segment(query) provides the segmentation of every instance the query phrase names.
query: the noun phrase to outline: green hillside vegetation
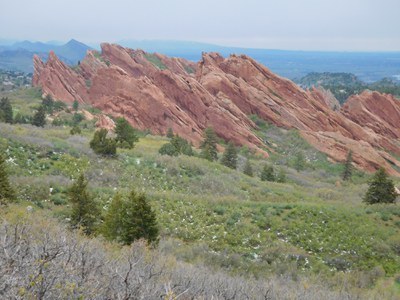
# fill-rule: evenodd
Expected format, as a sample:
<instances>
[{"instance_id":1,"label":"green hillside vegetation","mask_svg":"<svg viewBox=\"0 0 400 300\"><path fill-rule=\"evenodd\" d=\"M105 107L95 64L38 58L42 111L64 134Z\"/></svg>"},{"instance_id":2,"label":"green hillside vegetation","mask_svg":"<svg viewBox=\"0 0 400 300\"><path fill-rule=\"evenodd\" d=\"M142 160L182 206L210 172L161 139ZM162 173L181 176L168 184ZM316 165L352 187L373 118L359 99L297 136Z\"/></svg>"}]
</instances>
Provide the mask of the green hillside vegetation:
<instances>
[{"instance_id":1,"label":"green hillside vegetation","mask_svg":"<svg viewBox=\"0 0 400 300\"><path fill-rule=\"evenodd\" d=\"M373 83L366 83L358 79L354 74L348 73L330 73L327 72L323 73L311 73L295 81L303 87L308 88L314 86L321 86L326 89L331 91L342 105L351 95L358 94L367 89L384 93L388 93L400 97L400 82L389 78L384 78Z\"/></svg>"},{"instance_id":2,"label":"green hillside vegetation","mask_svg":"<svg viewBox=\"0 0 400 300\"><path fill-rule=\"evenodd\" d=\"M101 265L102 282L101 289L111 285L109 297L114 298L123 282L114 282L121 276L113 276L114 265L127 266L135 261L128 255L146 255L155 259L141 259L136 272L149 270L148 263L154 263L152 270L159 275L145 277L141 292L145 293L152 289L159 298L171 299L188 289L188 295L210 299L212 294L224 299L230 295L218 294L218 290L230 291L235 286L242 286L237 295L258 295L249 297L254 300L268 290L271 299L295 299L301 297L309 299L357 299L398 299L400 292L400 210L399 204L380 204L368 205L362 202L372 175L354 169L350 179L342 182L343 164L334 164L304 141L297 131L280 129L251 116L259 127L255 133L265 141L271 155L266 159L244 147L237 152L237 170L221 164L222 153L218 153L219 160L210 161L201 157L201 149L194 149L193 156L183 154L178 156L160 155L159 148L170 142L170 138L141 134L133 148L118 148L117 155L111 158L96 155L89 145L94 133L93 121L82 120L80 124L81 134L70 135L71 125L54 126L49 121L43 128L25 124L0 123L0 151L4 156L10 183L16 194L17 203L1 208L0 243L3 243L7 224L37 224L25 233L39 238L30 240L32 250L40 248L34 245L47 237L59 248L63 236L67 236L64 247L78 243L89 257L92 266ZM93 225L108 219L107 214L117 194L128 196L132 189L145 196L155 214L160 235L158 246L148 247L138 241L130 248L114 242L104 242L102 227ZM90 222L91 237L82 237L79 232L69 232L74 208L70 201L71 188L81 175L85 176L87 193L99 209L96 222ZM37 91L28 89L7 95L14 109L28 114L27 107L41 104ZM72 288L61 292L76 297L90 298L90 291L95 292L87 279L79 283L63 278L54 282L69 282ZM38 281L26 282L27 278L21 278L17 286L11 285L10 290L27 296L37 294ZM285 183L262 181L260 175L265 165L285 174ZM47 263L50 271L65 263L63 255ZM252 164L253 177L242 174L247 160ZM72 108L68 107L58 116L62 119L73 116ZM299 152L304 160L303 168L296 170ZM94 269L88 269L89 278L97 278ZM49 271L46 278L50 282L53 274L68 275ZM221 289L213 285L213 280L220 281ZM55 291L49 288L46 295L56 295ZM43 228L52 228L47 236L43 232ZM23 259L39 257L37 253ZM127 290L134 289L134 282ZM201 284L201 278L209 278Z\"/></svg>"}]
</instances>

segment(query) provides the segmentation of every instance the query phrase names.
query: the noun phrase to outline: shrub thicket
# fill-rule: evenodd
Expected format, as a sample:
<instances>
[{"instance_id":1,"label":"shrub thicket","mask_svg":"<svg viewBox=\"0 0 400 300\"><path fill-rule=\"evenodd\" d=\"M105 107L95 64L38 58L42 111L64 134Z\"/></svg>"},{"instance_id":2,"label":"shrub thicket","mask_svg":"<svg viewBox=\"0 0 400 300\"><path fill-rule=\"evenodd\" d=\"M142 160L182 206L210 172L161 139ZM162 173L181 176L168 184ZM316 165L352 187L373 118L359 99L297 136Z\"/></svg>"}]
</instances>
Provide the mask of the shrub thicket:
<instances>
[{"instance_id":1,"label":"shrub thicket","mask_svg":"<svg viewBox=\"0 0 400 300\"><path fill-rule=\"evenodd\" d=\"M253 174L253 169L251 163L249 159L247 159L243 170L243 173L251 177L255 174Z\"/></svg>"},{"instance_id":2,"label":"shrub thicket","mask_svg":"<svg viewBox=\"0 0 400 300\"><path fill-rule=\"evenodd\" d=\"M272 165L265 165L262 170L260 177L261 180L264 181L272 181L270 182L276 181L275 173L274 169Z\"/></svg>"},{"instance_id":3,"label":"shrub thicket","mask_svg":"<svg viewBox=\"0 0 400 300\"><path fill-rule=\"evenodd\" d=\"M109 132L105 129L100 129L94 133L93 139L90 142L90 148L97 154L99 154L105 156L112 156L116 155L116 142L115 140L111 138L107 138L107 133Z\"/></svg>"}]
</instances>

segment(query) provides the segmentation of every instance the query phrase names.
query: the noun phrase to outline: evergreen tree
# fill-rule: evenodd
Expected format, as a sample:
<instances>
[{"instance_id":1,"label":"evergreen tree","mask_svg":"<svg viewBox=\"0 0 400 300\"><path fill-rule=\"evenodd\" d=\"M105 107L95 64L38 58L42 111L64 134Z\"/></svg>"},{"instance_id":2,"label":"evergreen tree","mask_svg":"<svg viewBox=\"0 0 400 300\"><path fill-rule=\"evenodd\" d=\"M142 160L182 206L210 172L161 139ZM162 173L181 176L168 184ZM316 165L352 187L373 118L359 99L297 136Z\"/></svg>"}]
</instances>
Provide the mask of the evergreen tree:
<instances>
[{"instance_id":1,"label":"evergreen tree","mask_svg":"<svg viewBox=\"0 0 400 300\"><path fill-rule=\"evenodd\" d=\"M397 193L396 193L393 181L389 178L384 168L381 167L374 175L369 184L369 187L363 200L365 202L368 204L385 203L393 203L396 201Z\"/></svg>"},{"instance_id":2,"label":"evergreen tree","mask_svg":"<svg viewBox=\"0 0 400 300\"><path fill-rule=\"evenodd\" d=\"M280 183L285 183L286 181L286 174L283 168L280 168L277 176L276 181Z\"/></svg>"},{"instance_id":3,"label":"evergreen tree","mask_svg":"<svg viewBox=\"0 0 400 300\"><path fill-rule=\"evenodd\" d=\"M1 119L5 122L8 123L12 124L13 122L13 112L11 104L8 98L7 97L3 97L0 102Z\"/></svg>"},{"instance_id":4,"label":"evergreen tree","mask_svg":"<svg viewBox=\"0 0 400 300\"><path fill-rule=\"evenodd\" d=\"M249 159L247 159L243 170L243 173L247 175L252 177L253 175L253 171L252 166Z\"/></svg>"},{"instance_id":5,"label":"evergreen tree","mask_svg":"<svg viewBox=\"0 0 400 300\"><path fill-rule=\"evenodd\" d=\"M76 113L78 111L79 107L79 102L75 99L72 106Z\"/></svg>"},{"instance_id":6,"label":"evergreen tree","mask_svg":"<svg viewBox=\"0 0 400 300\"><path fill-rule=\"evenodd\" d=\"M224 165L232 169L236 169L237 167L237 158L238 160L237 150L233 143L229 142L222 157L221 162Z\"/></svg>"},{"instance_id":7,"label":"evergreen tree","mask_svg":"<svg viewBox=\"0 0 400 300\"><path fill-rule=\"evenodd\" d=\"M87 190L87 181L82 173L77 180L72 185L69 190L69 200L72 206L71 219L71 224L74 228L81 227L83 228L84 233L89 235L94 232L96 222L100 212L93 198L89 194Z\"/></svg>"},{"instance_id":8,"label":"evergreen tree","mask_svg":"<svg viewBox=\"0 0 400 300\"><path fill-rule=\"evenodd\" d=\"M102 228L103 235L109 240L116 240L121 242L121 237L123 234L124 225L123 227L123 217L125 213L125 207L123 199L121 194L117 193L113 198L111 203L105 216L104 221Z\"/></svg>"},{"instance_id":9,"label":"evergreen tree","mask_svg":"<svg viewBox=\"0 0 400 300\"><path fill-rule=\"evenodd\" d=\"M133 189L125 200L118 193L114 198L107 213L103 227L103 230L105 237L111 240L118 240L118 241L128 245L138 239L146 239L149 243L157 242L159 233L159 231L155 214L148 202L145 195L138 193Z\"/></svg>"},{"instance_id":10,"label":"evergreen tree","mask_svg":"<svg viewBox=\"0 0 400 300\"><path fill-rule=\"evenodd\" d=\"M138 141L138 137L137 137L135 129L131 126L125 118L119 117L116 121L115 133L117 134L116 140L119 146L120 147L129 148L133 148L135 143Z\"/></svg>"},{"instance_id":11,"label":"evergreen tree","mask_svg":"<svg viewBox=\"0 0 400 300\"><path fill-rule=\"evenodd\" d=\"M159 230L157 224L156 215L147 201L146 197L143 193L139 194L132 190L127 199L126 204L126 214L124 219L124 223L125 233L122 237L124 244L131 244L134 240L138 239L143 238L150 242L155 242L158 240Z\"/></svg>"},{"instance_id":12,"label":"evergreen tree","mask_svg":"<svg viewBox=\"0 0 400 300\"><path fill-rule=\"evenodd\" d=\"M218 159L217 150L217 138L215 133L213 129L209 127L209 128L205 129L204 133L205 137L202 143L200 148L202 149L201 153L201 157L206 159L210 161L214 161Z\"/></svg>"},{"instance_id":13,"label":"evergreen tree","mask_svg":"<svg viewBox=\"0 0 400 300\"><path fill-rule=\"evenodd\" d=\"M108 133L106 129L100 129L94 133L94 137L93 138L90 142L90 148L97 154L99 154L105 156L112 156L116 155L116 141L110 138L107 138L107 133Z\"/></svg>"},{"instance_id":14,"label":"evergreen tree","mask_svg":"<svg viewBox=\"0 0 400 300\"><path fill-rule=\"evenodd\" d=\"M10 184L6 168L6 162L4 157L0 152L0 204L2 204L10 202L14 200L15 200L15 193Z\"/></svg>"},{"instance_id":15,"label":"evergreen tree","mask_svg":"<svg viewBox=\"0 0 400 300\"><path fill-rule=\"evenodd\" d=\"M177 153L186 155L191 156L193 155L193 151L191 146L188 141L181 137L177 135L174 135L170 142L174 147L175 148Z\"/></svg>"},{"instance_id":16,"label":"evergreen tree","mask_svg":"<svg viewBox=\"0 0 400 300\"><path fill-rule=\"evenodd\" d=\"M350 150L347 155L347 157L344 166L344 170L342 175L342 179L345 181L347 181L351 179L353 169L352 162L352 151Z\"/></svg>"},{"instance_id":17,"label":"evergreen tree","mask_svg":"<svg viewBox=\"0 0 400 300\"><path fill-rule=\"evenodd\" d=\"M270 182L276 181L274 169L272 165L264 165L264 166L261 173L260 178L263 181L272 181Z\"/></svg>"},{"instance_id":18,"label":"evergreen tree","mask_svg":"<svg viewBox=\"0 0 400 300\"><path fill-rule=\"evenodd\" d=\"M172 128L168 128L167 135L166 136L171 139L175 136L174 135Z\"/></svg>"},{"instance_id":19,"label":"evergreen tree","mask_svg":"<svg viewBox=\"0 0 400 300\"><path fill-rule=\"evenodd\" d=\"M43 106L40 106L38 110L34 115L32 121L32 125L39 127L44 127L44 126L46 123L46 117L45 110Z\"/></svg>"}]
</instances>

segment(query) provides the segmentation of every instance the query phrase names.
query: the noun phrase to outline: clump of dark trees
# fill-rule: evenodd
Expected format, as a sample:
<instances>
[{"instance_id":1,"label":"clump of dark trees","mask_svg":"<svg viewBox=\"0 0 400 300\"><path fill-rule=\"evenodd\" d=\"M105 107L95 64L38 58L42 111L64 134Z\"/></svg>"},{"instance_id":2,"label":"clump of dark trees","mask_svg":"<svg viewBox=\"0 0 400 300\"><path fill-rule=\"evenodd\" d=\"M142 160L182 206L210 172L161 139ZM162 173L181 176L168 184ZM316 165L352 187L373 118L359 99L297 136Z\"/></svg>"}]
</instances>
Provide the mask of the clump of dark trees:
<instances>
[{"instance_id":1,"label":"clump of dark trees","mask_svg":"<svg viewBox=\"0 0 400 300\"><path fill-rule=\"evenodd\" d=\"M101 129L95 132L93 138L90 142L90 146L93 151L97 154L104 156L111 156L111 157L116 155L117 147L131 149L136 145L134 144L138 141L138 137L136 131L128 122L125 118L120 117L116 121L116 125L115 130L116 138L107 137L108 133L107 129Z\"/></svg>"}]
</instances>

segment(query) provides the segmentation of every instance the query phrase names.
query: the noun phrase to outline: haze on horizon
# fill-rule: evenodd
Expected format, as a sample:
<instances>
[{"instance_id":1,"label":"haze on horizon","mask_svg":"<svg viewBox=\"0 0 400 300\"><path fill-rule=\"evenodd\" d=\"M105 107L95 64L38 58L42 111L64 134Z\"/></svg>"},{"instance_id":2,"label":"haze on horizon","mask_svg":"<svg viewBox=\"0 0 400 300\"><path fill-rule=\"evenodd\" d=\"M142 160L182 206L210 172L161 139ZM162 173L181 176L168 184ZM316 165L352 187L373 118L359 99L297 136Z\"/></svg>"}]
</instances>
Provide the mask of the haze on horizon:
<instances>
[{"instance_id":1,"label":"haze on horizon","mask_svg":"<svg viewBox=\"0 0 400 300\"><path fill-rule=\"evenodd\" d=\"M12 1L0 0L0 38L6 39L42 41L57 40L65 41L74 38L85 43L116 42L123 40L170 40L193 41L240 47L297 50L350 51L400 51L400 19L398 15L400 8L400 0L302 0L274 0L213 0L192 1L184 0L155 0L151 1L121 0L106 2L95 0L64 0L56 1L46 0L30 1L16 0Z\"/></svg>"}]
</instances>

